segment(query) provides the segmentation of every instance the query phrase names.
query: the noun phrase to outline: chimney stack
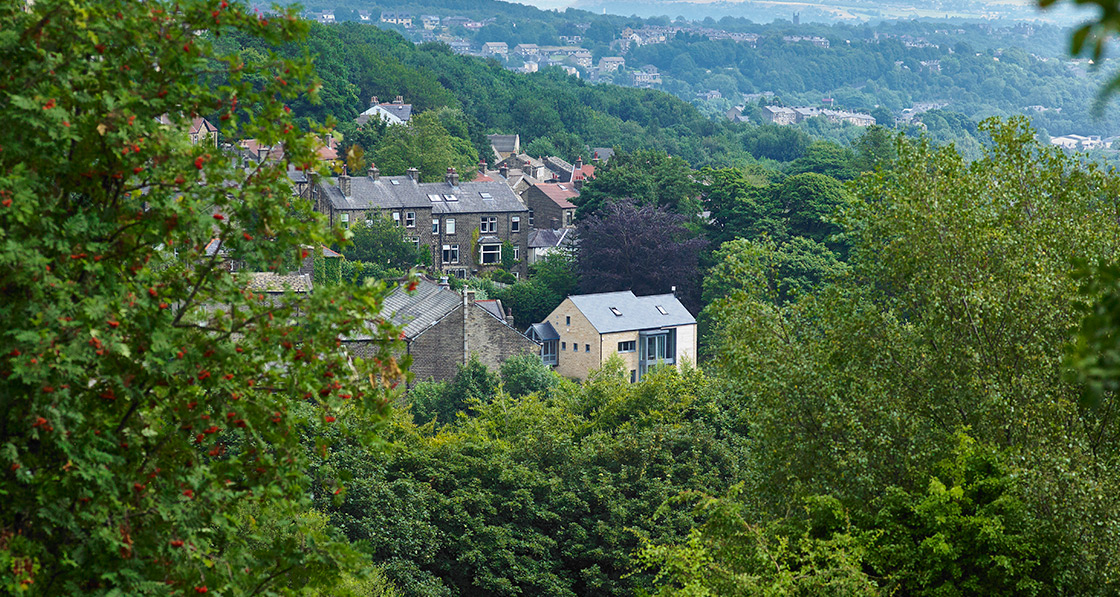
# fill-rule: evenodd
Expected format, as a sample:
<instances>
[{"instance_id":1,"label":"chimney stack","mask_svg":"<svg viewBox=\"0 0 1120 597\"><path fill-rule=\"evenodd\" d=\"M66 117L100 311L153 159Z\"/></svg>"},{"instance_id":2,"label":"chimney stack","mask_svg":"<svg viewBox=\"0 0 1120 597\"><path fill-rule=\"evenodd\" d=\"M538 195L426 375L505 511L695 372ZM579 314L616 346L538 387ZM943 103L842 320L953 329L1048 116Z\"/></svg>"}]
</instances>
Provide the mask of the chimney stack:
<instances>
[{"instance_id":1,"label":"chimney stack","mask_svg":"<svg viewBox=\"0 0 1120 597\"><path fill-rule=\"evenodd\" d=\"M406 173L408 178L414 181L418 181L419 171L414 167L410 167Z\"/></svg>"},{"instance_id":2,"label":"chimney stack","mask_svg":"<svg viewBox=\"0 0 1120 597\"><path fill-rule=\"evenodd\" d=\"M558 218L551 218L551 226L552 230L559 230L560 226L560 222Z\"/></svg>"},{"instance_id":3,"label":"chimney stack","mask_svg":"<svg viewBox=\"0 0 1120 597\"><path fill-rule=\"evenodd\" d=\"M593 163L597 165L598 164L600 160L598 151L595 151L592 159Z\"/></svg>"},{"instance_id":4,"label":"chimney stack","mask_svg":"<svg viewBox=\"0 0 1120 597\"><path fill-rule=\"evenodd\" d=\"M506 310L506 323L511 327L516 327L514 317L512 313L512 309L508 308Z\"/></svg>"},{"instance_id":5,"label":"chimney stack","mask_svg":"<svg viewBox=\"0 0 1120 597\"><path fill-rule=\"evenodd\" d=\"M499 167L499 174L504 178L508 178L509 172L509 167L505 165L503 165Z\"/></svg>"},{"instance_id":6,"label":"chimney stack","mask_svg":"<svg viewBox=\"0 0 1120 597\"><path fill-rule=\"evenodd\" d=\"M485 160L480 160L478 167L479 175L485 175L487 165Z\"/></svg>"},{"instance_id":7,"label":"chimney stack","mask_svg":"<svg viewBox=\"0 0 1120 597\"><path fill-rule=\"evenodd\" d=\"M450 288L449 279L447 276L440 276L438 286L442 288Z\"/></svg>"},{"instance_id":8,"label":"chimney stack","mask_svg":"<svg viewBox=\"0 0 1120 597\"><path fill-rule=\"evenodd\" d=\"M399 104L403 104L403 96L399 95L395 97L397 98L396 99L395 103Z\"/></svg>"},{"instance_id":9,"label":"chimney stack","mask_svg":"<svg viewBox=\"0 0 1120 597\"><path fill-rule=\"evenodd\" d=\"M582 156L577 156L577 159L574 167L576 171L580 171L583 167ZM574 177L574 172L573 175Z\"/></svg>"},{"instance_id":10,"label":"chimney stack","mask_svg":"<svg viewBox=\"0 0 1120 597\"><path fill-rule=\"evenodd\" d=\"M371 97L370 103L370 107L375 107L379 105L379 103L378 96L375 95Z\"/></svg>"},{"instance_id":11,"label":"chimney stack","mask_svg":"<svg viewBox=\"0 0 1120 597\"><path fill-rule=\"evenodd\" d=\"M380 173L379 170L374 163L371 163L369 168L368 173L369 178L373 181L378 181Z\"/></svg>"},{"instance_id":12,"label":"chimney stack","mask_svg":"<svg viewBox=\"0 0 1120 597\"><path fill-rule=\"evenodd\" d=\"M351 197L351 177L345 172L338 177L338 186L344 197Z\"/></svg>"},{"instance_id":13,"label":"chimney stack","mask_svg":"<svg viewBox=\"0 0 1120 597\"><path fill-rule=\"evenodd\" d=\"M459 187L459 176L454 167L448 167L446 175L446 181L450 186L455 187Z\"/></svg>"}]
</instances>

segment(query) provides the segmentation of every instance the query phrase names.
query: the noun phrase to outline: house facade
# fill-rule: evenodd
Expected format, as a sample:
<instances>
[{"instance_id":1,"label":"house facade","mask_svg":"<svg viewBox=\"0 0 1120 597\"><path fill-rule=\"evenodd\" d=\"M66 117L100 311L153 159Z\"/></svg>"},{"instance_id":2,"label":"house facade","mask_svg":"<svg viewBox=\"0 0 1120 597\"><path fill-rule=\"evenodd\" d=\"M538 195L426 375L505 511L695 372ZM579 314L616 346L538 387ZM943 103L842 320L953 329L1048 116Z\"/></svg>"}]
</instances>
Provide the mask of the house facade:
<instances>
[{"instance_id":1,"label":"house facade","mask_svg":"<svg viewBox=\"0 0 1120 597\"><path fill-rule=\"evenodd\" d=\"M406 352L413 359L411 369L415 381L431 380L448 381L456 375L459 365L466 364L473 355L486 366L497 370L506 359L519 354L539 354L540 345L512 327L512 317L505 312L500 302L475 300L473 290L460 294L444 284L421 276L414 292L408 292L400 285L385 299L380 316L403 328ZM349 351L359 356L370 357L375 345L369 338L360 337L344 340Z\"/></svg>"},{"instance_id":2,"label":"house facade","mask_svg":"<svg viewBox=\"0 0 1120 597\"><path fill-rule=\"evenodd\" d=\"M522 195L524 202L530 211L529 220L531 228L569 228L574 226L574 218L576 206L571 200L579 196L579 192L574 189L570 184L552 183L537 183L530 186Z\"/></svg>"},{"instance_id":3,"label":"house facade","mask_svg":"<svg viewBox=\"0 0 1120 597\"><path fill-rule=\"evenodd\" d=\"M410 119L413 105L404 103L402 96L397 96L393 102L382 103L377 96L373 96L370 103L370 107L359 115L356 119L357 125L363 125L372 118L378 118L389 124L401 125L406 124Z\"/></svg>"},{"instance_id":4,"label":"house facade","mask_svg":"<svg viewBox=\"0 0 1120 597\"><path fill-rule=\"evenodd\" d=\"M504 181L460 182L458 174L452 169L441 183L419 183L417 170L411 168L407 176L381 176L375 167L366 176L353 177L344 175L326 180L314 186L312 201L317 211L326 214L331 224L347 228L359 222L370 221L375 217L388 217L404 228L406 236L419 248L427 246L432 255L433 270L463 278L476 273L497 270L507 257L519 262L509 270L517 277L527 276L529 211Z\"/></svg>"},{"instance_id":5,"label":"house facade","mask_svg":"<svg viewBox=\"0 0 1120 597\"><path fill-rule=\"evenodd\" d=\"M592 370L599 369L607 359L616 354L622 359L630 381L635 382L644 378L654 367L668 365L677 366L684 361L695 362L697 353L697 328L695 319L673 294L654 295L638 297L629 291L569 296L542 322L530 326L526 334L541 344L542 361L553 366L558 373L566 377L584 380Z\"/></svg>"}]
</instances>

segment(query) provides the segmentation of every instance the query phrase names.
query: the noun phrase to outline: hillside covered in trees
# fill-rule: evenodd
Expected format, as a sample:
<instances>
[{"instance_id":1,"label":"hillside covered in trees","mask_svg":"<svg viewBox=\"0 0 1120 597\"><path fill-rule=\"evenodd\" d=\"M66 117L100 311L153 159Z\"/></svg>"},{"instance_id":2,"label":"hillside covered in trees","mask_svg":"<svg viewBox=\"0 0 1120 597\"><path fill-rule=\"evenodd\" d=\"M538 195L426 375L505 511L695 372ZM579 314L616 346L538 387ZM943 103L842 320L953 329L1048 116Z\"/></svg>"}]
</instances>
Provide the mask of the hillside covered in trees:
<instances>
[{"instance_id":1,"label":"hillside covered in trees","mask_svg":"<svg viewBox=\"0 0 1120 597\"><path fill-rule=\"evenodd\" d=\"M97 594L422 595L1113 595L1120 586L1120 420L1117 416L1120 369L1120 173L1047 144L1024 116L979 122L969 152L875 125L845 144L815 139L801 128L712 120L687 102L660 91L587 84L553 70L527 75L357 23L322 26L287 15L258 14L241 1L40 2L0 8L0 89L0 289L0 499L0 591L24 595ZM616 356L581 382L562 378L532 353L508 359L497 370L467 359L447 382L410 379L403 332L379 314L390 290L409 291L408 269L424 267L422 256L390 219L351 229L328 225L293 184L344 168L423 166L421 178L492 156L485 134L520 132L527 145L585 157L593 146L617 149L574 198L579 244L536 263L525 280L486 278L459 282L513 306L517 322L537 321L566 295L621 289L677 293L701 323L700 361L656 369L634 384ZM373 96L405 96L415 109L410 125L356 125L353 120ZM285 148L280 161L248 161L221 144L246 139ZM330 276L295 274L302 263L323 263L326 245L340 249ZM192 142L188 133L202 115L220 124L219 138ZM327 135L338 137L339 160L319 162ZM364 354L348 349L355 337L370 343Z\"/></svg>"}]
</instances>

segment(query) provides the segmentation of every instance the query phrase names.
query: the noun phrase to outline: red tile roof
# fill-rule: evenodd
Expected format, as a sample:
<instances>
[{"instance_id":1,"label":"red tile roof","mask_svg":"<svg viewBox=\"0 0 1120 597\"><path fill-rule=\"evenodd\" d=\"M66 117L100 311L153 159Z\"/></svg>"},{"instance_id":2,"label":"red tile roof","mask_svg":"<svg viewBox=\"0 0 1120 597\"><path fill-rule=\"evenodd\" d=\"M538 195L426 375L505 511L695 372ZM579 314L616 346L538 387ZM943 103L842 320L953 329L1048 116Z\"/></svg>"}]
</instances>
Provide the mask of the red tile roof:
<instances>
[{"instance_id":1,"label":"red tile roof","mask_svg":"<svg viewBox=\"0 0 1120 597\"><path fill-rule=\"evenodd\" d=\"M570 184L550 183L540 183L534 186L538 189L561 208L573 208L577 207L569 200L579 196L579 192L574 189Z\"/></svg>"}]
</instances>

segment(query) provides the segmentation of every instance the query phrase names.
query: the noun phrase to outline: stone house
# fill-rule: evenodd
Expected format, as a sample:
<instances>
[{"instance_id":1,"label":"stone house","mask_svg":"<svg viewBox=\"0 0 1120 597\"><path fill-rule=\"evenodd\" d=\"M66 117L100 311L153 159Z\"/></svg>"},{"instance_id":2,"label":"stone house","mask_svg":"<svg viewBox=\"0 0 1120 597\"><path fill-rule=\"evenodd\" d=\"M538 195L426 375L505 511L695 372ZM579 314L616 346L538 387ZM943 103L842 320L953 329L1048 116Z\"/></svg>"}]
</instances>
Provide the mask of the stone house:
<instances>
[{"instance_id":1,"label":"stone house","mask_svg":"<svg viewBox=\"0 0 1120 597\"><path fill-rule=\"evenodd\" d=\"M400 12L382 12L380 16L380 22L399 25L406 28L410 28L413 26L412 15L408 13Z\"/></svg>"},{"instance_id":2,"label":"stone house","mask_svg":"<svg viewBox=\"0 0 1120 597\"><path fill-rule=\"evenodd\" d=\"M629 291L568 296L543 322L531 325L526 335L541 343L542 360L563 376L584 380L592 370L599 369L607 359L616 353L622 359L631 382L640 381L654 366L677 365L686 360L695 363L697 352L697 327L695 319L673 294L654 295L638 297Z\"/></svg>"},{"instance_id":3,"label":"stone house","mask_svg":"<svg viewBox=\"0 0 1120 597\"><path fill-rule=\"evenodd\" d=\"M410 169L408 175L381 177L376 168L371 168L366 177L339 176L314 185L312 200L316 210L327 215L331 225L348 226L377 217L388 217L404 228L406 236L419 247L428 247L432 255L433 270L463 278L478 272L499 269L509 242L512 259L519 262L510 270L518 278L527 275L527 240L529 232L528 210L504 181L460 182L458 173L451 169L442 183L419 183L416 169Z\"/></svg>"},{"instance_id":4,"label":"stone house","mask_svg":"<svg viewBox=\"0 0 1120 597\"><path fill-rule=\"evenodd\" d=\"M625 65L625 59L621 57L604 57L599 60L598 69L601 73L611 72L615 72L624 67Z\"/></svg>"},{"instance_id":5,"label":"stone house","mask_svg":"<svg viewBox=\"0 0 1120 597\"><path fill-rule=\"evenodd\" d=\"M218 148L218 128L206 119L199 117L194 117L192 121L189 131L190 140L192 145L203 144Z\"/></svg>"},{"instance_id":6,"label":"stone house","mask_svg":"<svg viewBox=\"0 0 1120 597\"><path fill-rule=\"evenodd\" d=\"M498 168L517 169L521 170L525 175L538 180L548 180L553 175L542 160L535 158L523 153L511 155L504 159L497 164Z\"/></svg>"},{"instance_id":7,"label":"stone house","mask_svg":"<svg viewBox=\"0 0 1120 597\"><path fill-rule=\"evenodd\" d=\"M482 45L481 52L482 56L492 56L505 58L508 54L508 45L504 42L487 42Z\"/></svg>"},{"instance_id":8,"label":"stone house","mask_svg":"<svg viewBox=\"0 0 1120 597\"><path fill-rule=\"evenodd\" d=\"M569 184L559 183L539 183L531 185L521 196L529 210L528 221L531 228L569 228L574 226L574 216L576 207L571 200L579 196L579 192Z\"/></svg>"},{"instance_id":9,"label":"stone house","mask_svg":"<svg viewBox=\"0 0 1120 597\"><path fill-rule=\"evenodd\" d=\"M413 105L404 103L402 96L397 96L394 102L380 103L378 96L373 96L370 103L370 107L359 115L355 121L359 126L363 125L372 118L378 118L389 124L394 124L401 125L406 124L410 119Z\"/></svg>"},{"instance_id":10,"label":"stone house","mask_svg":"<svg viewBox=\"0 0 1120 597\"><path fill-rule=\"evenodd\" d=\"M421 18L422 27L426 30L434 30L440 27L440 17L433 15L422 15Z\"/></svg>"},{"instance_id":11,"label":"stone house","mask_svg":"<svg viewBox=\"0 0 1120 597\"><path fill-rule=\"evenodd\" d=\"M493 134L488 136L493 153L498 160L502 160L520 152L520 140L518 134L506 135Z\"/></svg>"},{"instance_id":12,"label":"stone house","mask_svg":"<svg viewBox=\"0 0 1120 597\"><path fill-rule=\"evenodd\" d=\"M415 381L428 380L447 381L454 377L460 364L466 364L473 355L489 368L496 369L508 358L521 354L538 354L541 346L514 328L512 318L497 300L475 300L474 292L469 290L461 295L445 284L421 276L415 292L408 292L400 285L385 299L380 316L403 328L406 351L413 359L411 369ZM371 357L369 338L353 338L345 342L350 352L363 357Z\"/></svg>"}]
</instances>

